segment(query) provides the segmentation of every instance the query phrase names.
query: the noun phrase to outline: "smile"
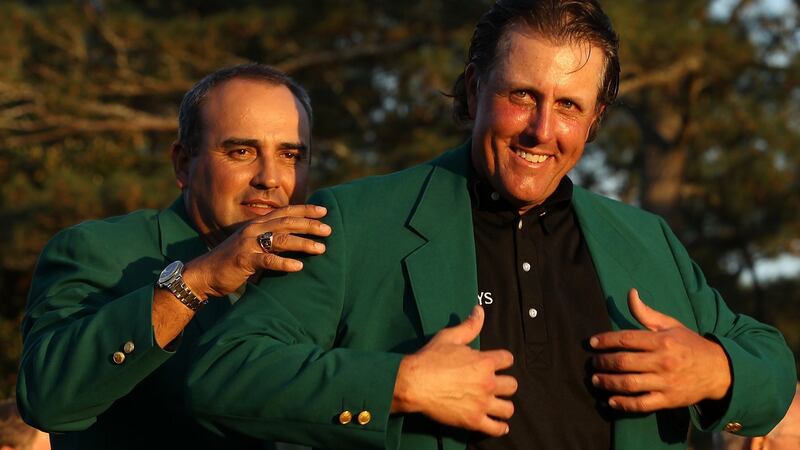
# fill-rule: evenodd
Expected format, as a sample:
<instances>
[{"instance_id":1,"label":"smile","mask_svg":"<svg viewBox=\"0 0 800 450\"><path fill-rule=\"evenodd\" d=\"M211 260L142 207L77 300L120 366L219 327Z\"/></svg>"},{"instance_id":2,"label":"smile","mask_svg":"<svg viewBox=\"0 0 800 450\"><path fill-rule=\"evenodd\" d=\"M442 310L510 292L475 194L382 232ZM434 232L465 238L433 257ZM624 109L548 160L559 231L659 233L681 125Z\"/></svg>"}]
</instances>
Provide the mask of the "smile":
<instances>
[{"instance_id":1,"label":"smile","mask_svg":"<svg viewBox=\"0 0 800 450\"><path fill-rule=\"evenodd\" d=\"M549 155L533 154L519 149L515 150L516 155L525 160L532 163L542 163L546 161L550 157Z\"/></svg>"}]
</instances>

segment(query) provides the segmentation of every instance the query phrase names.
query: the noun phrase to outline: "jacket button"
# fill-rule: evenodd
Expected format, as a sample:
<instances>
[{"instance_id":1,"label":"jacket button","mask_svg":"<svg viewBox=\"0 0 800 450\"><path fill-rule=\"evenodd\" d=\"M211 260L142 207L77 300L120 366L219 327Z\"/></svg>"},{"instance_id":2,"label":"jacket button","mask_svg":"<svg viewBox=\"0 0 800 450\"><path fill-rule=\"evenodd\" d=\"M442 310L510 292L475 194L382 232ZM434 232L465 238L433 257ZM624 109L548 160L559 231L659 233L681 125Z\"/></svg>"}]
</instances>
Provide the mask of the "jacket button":
<instances>
[{"instance_id":1,"label":"jacket button","mask_svg":"<svg viewBox=\"0 0 800 450\"><path fill-rule=\"evenodd\" d=\"M125 354L129 354L133 352L135 348L134 342L130 341L125 342L125 343L123 347L123 351Z\"/></svg>"},{"instance_id":2,"label":"jacket button","mask_svg":"<svg viewBox=\"0 0 800 450\"><path fill-rule=\"evenodd\" d=\"M350 411L346 410L342 412L341 412L338 418L340 423L343 425L345 425L351 422L352 420L352 414Z\"/></svg>"},{"instance_id":3,"label":"jacket button","mask_svg":"<svg viewBox=\"0 0 800 450\"><path fill-rule=\"evenodd\" d=\"M368 424L371 420L371 413L368 411L364 411L360 412L357 418L358 422L360 425L364 425Z\"/></svg>"},{"instance_id":4,"label":"jacket button","mask_svg":"<svg viewBox=\"0 0 800 450\"><path fill-rule=\"evenodd\" d=\"M736 422L732 422L725 425L724 430L731 433L736 433L742 430L743 427L741 423Z\"/></svg>"},{"instance_id":5,"label":"jacket button","mask_svg":"<svg viewBox=\"0 0 800 450\"><path fill-rule=\"evenodd\" d=\"M118 365L123 364L126 358L126 357L124 353L118 351L113 353L112 358L113 362Z\"/></svg>"}]
</instances>

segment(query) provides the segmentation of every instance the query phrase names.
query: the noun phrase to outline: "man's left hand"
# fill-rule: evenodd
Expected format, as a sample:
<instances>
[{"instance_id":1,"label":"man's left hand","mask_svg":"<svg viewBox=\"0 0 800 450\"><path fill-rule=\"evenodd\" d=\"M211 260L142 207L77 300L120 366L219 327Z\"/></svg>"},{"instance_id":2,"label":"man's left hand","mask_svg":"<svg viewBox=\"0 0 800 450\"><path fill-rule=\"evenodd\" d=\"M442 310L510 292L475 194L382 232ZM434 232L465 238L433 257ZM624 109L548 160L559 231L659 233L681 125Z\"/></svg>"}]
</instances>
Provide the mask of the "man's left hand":
<instances>
[{"instance_id":1,"label":"man's left hand","mask_svg":"<svg viewBox=\"0 0 800 450\"><path fill-rule=\"evenodd\" d=\"M609 405L613 408L631 412L650 412L663 409L685 407L707 399L720 400L726 395L731 384L731 376L727 355L719 344L703 337L686 327L676 319L652 309L643 303L635 289L631 289L628 295L628 304L634 318L644 326L647 330L627 330L601 333L590 338L590 344L594 349L606 352L594 356L593 362L596 372L592 377L592 382L596 387L610 391Z\"/></svg>"}]
</instances>

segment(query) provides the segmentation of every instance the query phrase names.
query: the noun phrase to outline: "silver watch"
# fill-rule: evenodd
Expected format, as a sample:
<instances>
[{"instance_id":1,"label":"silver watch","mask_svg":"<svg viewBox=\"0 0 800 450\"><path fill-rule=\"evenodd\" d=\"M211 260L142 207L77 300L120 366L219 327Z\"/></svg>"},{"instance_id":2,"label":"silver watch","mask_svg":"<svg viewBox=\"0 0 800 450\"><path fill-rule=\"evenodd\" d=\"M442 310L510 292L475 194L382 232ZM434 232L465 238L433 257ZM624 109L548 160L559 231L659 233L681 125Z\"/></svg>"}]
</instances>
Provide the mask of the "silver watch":
<instances>
[{"instance_id":1,"label":"silver watch","mask_svg":"<svg viewBox=\"0 0 800 450\"><path fill-rule=\"evenodd\" d=\"M176 298L193 311L197 311L207 303L207 300L200 300L188 287L183 280L182 273L185 265L180 261L174 261L162 270L157 283L157 287L169 290Z\"/></svg>"}]
</instances>

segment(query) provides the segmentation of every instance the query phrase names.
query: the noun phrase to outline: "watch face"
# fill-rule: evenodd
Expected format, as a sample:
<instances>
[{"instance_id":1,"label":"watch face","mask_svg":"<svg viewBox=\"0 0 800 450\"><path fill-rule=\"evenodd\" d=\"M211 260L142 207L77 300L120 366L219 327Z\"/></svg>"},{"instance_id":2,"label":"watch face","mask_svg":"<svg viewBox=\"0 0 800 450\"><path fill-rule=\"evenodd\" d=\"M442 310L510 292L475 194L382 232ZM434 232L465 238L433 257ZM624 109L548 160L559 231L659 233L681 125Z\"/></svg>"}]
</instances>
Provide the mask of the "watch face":
<instances>
[{"instance_id":1,"label":"watch face","mask_svg":"<svg viewBox=\"0 0 800 450\"><path fill-rule=\"evenodd\" d=\"M182 271L183 265L181 261L174 261L164 268L159 277L158 282L159 285L163 285L167 284L178 274Z\"/></svg>"}]
</instances>

